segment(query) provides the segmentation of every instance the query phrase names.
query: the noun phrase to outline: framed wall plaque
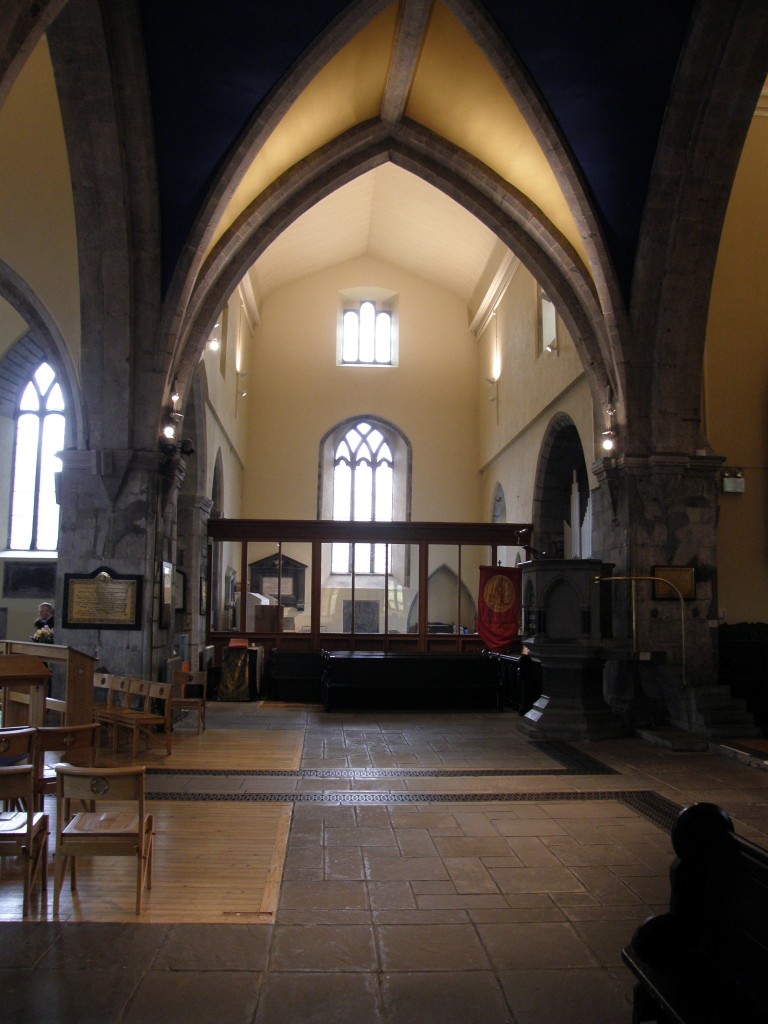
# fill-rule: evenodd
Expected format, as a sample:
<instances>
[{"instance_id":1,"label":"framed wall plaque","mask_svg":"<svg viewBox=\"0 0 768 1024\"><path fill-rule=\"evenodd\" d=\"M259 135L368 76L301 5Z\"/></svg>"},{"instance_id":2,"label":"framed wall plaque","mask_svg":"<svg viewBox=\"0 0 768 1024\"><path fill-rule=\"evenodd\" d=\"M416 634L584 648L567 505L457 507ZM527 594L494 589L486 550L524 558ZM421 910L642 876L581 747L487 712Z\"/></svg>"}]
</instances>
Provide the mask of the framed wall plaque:
<instances>
[{"instance_id":1,"label":"framed wall plaque","mask_svg":"<svg viewBox=\"0 0 768 1024\"><path fill-rule=\"evenodd\" d=\"M104 565L89 574L78 574L70 573L64 575L64 605L62 623L65 628L100 629L141 629L142 577L117 573Z\"/></svg>"},{"instance_id":2,"label":"framed wall plaque","mask_svg":"<svg viewBox=\"0 0 768 1024\"><path fill-rule=\"evenodd\" d=\"M653 598L657 600L675 599L679 600L680 595L685 600L695 599L695 572L693 567L654 566L652 570L652 575L657 578L653 584Z\"/></svg>"}]
</instances>

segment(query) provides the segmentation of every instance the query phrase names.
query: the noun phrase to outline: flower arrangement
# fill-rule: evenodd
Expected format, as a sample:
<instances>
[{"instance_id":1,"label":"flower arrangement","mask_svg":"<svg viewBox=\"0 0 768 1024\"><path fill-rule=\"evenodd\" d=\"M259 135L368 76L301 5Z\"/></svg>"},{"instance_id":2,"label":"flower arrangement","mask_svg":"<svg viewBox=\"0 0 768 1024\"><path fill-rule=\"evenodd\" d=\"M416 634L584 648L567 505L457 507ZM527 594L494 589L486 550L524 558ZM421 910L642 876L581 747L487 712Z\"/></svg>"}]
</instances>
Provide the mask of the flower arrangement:
<instances>
[{"instance_id":1,"label":"flower arrangement","mask_svg":"<svg viewBox=\"0 0 768 1024\"><path fill-rule=\"evenodd\" d=\"M34 632L30 639L34 642L39 643L50 644L54 644L54 632L49 626L43 626Z\"/></svg>"}]
</instances>

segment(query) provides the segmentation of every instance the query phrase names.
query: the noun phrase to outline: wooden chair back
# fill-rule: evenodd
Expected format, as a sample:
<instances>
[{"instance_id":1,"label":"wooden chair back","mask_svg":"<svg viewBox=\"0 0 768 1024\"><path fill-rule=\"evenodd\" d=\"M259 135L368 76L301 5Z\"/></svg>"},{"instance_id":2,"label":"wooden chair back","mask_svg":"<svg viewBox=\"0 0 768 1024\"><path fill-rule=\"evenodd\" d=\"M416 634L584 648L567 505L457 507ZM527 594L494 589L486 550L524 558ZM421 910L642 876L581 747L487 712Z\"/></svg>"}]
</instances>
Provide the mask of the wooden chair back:
<instances>
[{"instance_id":1,"label":"wooden chair back","mask_svg":"<svg viewBox=\"0 0 768 1024\"><path fill-rule=\"evenodd\" d=\"M36 880L40 876L43 891L47 890L47 867L49 824L48 816L35 810L34 764L0 766L0 799L10 805L23 807L25 809L0 813L0 856L12 856L20 859L24 874L23 905L23 917L28 915L30 899Z\"/></svg>"},{"instance_id":2,"label":"wooden chair back","mask_svg":"<svg viewBox=\"0 0 768 1024\"><path fill-rule=\"evenodd\" d=\"M147 702L145 711L132 710L117 715L115 721L118 729L130 731L132 742L132 757L137 758L139 740L143 735L149 748L153 731L157 728L162 729L165 736L167 755L171 753L171 720L173 688L172 684L163 682L150 682Z\"/></svg>"},{"instance_id":3,"label":"wooden chair back","mask_svg":"<svg viewBox=\"0 0 768 1024\"><path fill-rule=\"evenodd\" d=\"M147 710L148 706L150 692L150 688L152 684L150 680L139 678L130 678L129 683L129 689L127 701L127 709L131 711L143 712Z\"/></svg>"},{"instance_id":4,"label":"wooden chair back","mask_svg":"<svg viewBox=\"0 0 768 1024\"><path fill-rule=\"evenodd\" d=\"M76 763L92 767L95 763L96 751L100 726L98 722L74 726L39 727L35 730L34 753L36 805L42 811L45 794L56 792L56 776L54 764L46 764L46 754L53 752L61 753L68 759L73 758Z\"/></svg>"},{"instance_id":5,"label":"wooden chair back","mask_svg":"<svg viewBox=\"0 0 768 1024\"><path fill-rule=\"evenodd\" d=\"M58 915L61 890L67 866L71 866L71 889L76 890L76 857L81 856L135 856L137 860L136 895L136 914L141 913L143 889L151 888L153 816L145 811L144 767L140 766L112 768L90 768L59 764L55 766L57 780L57 817L54 896L54 916ZM72 801L94 802L95 810L79 812L67 822L64 812L65 806Z\"/></svg>"},{"instance_id":6,"label":"wooden chair back","mask_svg":"<svg viewBox=\"0 0 768 1024\"><path fill-rule=\"evenodd\" d=\"M172 710L187 711L194 711L197 716L197 733L206 728L207 680L207 671L187 671L181 670L174 673L173 681L174 691L172 699Z\"/></svg>"},{"instance_id":7,"label":"wooden chair back","mask_svg":"<svg viewBox=\"0 0 768 1024\"><path fill-rule=\"evenodd\" d=\"M31 763L33 756L34 743L36 731L34 727L9 727L0 729L0 765L5 765L29 761Z\"/></svg>"}]
</instances>

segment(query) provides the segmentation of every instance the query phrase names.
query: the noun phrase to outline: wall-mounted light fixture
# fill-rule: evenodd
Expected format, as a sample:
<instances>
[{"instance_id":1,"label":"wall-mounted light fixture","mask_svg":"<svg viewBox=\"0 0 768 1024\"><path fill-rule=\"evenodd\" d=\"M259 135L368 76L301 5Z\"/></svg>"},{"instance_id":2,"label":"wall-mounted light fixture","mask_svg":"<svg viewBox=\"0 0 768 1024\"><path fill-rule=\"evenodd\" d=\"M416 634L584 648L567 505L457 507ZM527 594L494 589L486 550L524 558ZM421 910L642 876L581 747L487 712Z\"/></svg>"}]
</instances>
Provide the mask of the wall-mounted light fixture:
<instances>
[{"instance_id":1,"label":"wall-mounted light fixture","mask_svg":"<svg viewBox=\"0 0 768 1024\"><path fill-rule=\"evenodd\" d=\"M722 470L722 491L728 493L745 493L745 481L743 468L739 467L724 467Z\"/></svg>"},{"instance_id":2,"label":"wall-mounted light fixture","mask_svg":"<svg viewBox=\"0 0 768 1024\"><path fill-rule=\"evenodd\" d=\"M602 440L601 444L603 449L607 454L614 450L616 443L616 435L614 430L608 430L601 433Z\"/></svg>"},{"instance_id":3,"label":"wall-mounted light fixture","mask_svg":"<svg viewBox=\"0 0 768 1024\"><path fill-rule=\"evenodd\" d=\"M215 324L209 337L207 343L208 350L214 352L218 351L220 347L220 340L215 332L221 328L221 322L219 319Z\"/></svg>"},{"instance_id":4,"label":"wall-mounted light fixture","mask_svg":"<svg viewBox=\"0 0 768 1024\"><path fill-rule=\"evenodd\" d=\"M243 370L237 370L237 390L239 398L245 398L248 393L245 383L251 371Z\"/></svg>"},{"instance_id":5,"label":"wall-mounted light fixture","mask_svg":"<svg viewBox=\"0 0 768 1024\"><path fill-rule=\"evenodd\" d=\"M558 354L558 342L556 337L548 343L545 347L545 351L550 354Z\"/></svg>"}]
</instances>

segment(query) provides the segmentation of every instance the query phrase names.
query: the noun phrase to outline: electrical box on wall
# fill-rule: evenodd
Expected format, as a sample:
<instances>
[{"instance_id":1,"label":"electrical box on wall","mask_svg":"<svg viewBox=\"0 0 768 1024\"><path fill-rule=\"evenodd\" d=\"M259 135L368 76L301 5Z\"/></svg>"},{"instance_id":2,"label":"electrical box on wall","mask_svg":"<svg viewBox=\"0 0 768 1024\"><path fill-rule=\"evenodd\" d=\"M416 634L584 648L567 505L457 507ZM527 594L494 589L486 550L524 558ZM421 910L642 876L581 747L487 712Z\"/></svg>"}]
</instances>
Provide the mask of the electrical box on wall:
<instances>
[{"instance_id":1,"label":"electrical box on wall","mask_svg":"<svg viewBox=\"0 0 768 1024\"><path fill-rule=\"evenodd\" d=\"M743 493L745 490L745 480L743 470L739 468L724 468L722 472L722 491L728 493Z\"/></svg>"}]
</instances>

